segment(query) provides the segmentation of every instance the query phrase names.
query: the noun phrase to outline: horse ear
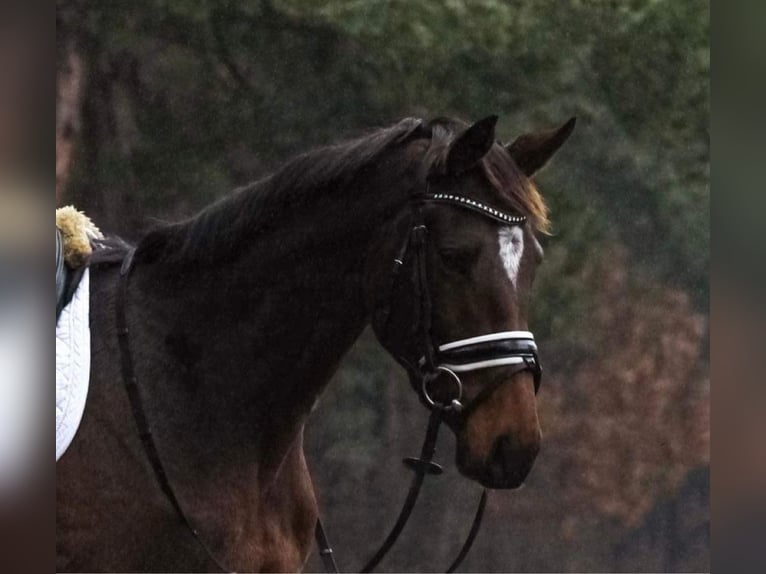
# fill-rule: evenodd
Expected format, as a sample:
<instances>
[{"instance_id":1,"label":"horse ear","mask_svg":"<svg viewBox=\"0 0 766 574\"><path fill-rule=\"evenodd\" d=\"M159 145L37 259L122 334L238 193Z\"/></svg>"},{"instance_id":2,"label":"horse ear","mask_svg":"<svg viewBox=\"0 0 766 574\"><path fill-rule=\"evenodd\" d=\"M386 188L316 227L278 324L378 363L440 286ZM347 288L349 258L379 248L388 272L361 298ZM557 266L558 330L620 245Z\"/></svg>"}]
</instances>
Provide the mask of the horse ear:
<instances>
[{"instance_id":1,"label":"horse ear","mask_svg":"<svg viewBox=\"0 0 766 574\"><path fill-rule=\"evenodd\" d=\"M447 155L446 167L449 175L458 175L469 169L485 156L495 142L495 126L498 119L497 115L491 115L475 123L459 135L451 145Z\"/></svg>"},{"instance_id":2,"label":"horse ear","mask_svg":"<svg viewBox=\"0 0 766 574\"><path fill-rule=\"evenodd\" d=\"M507 150L523 173L529 177L541 169L570 136L575 126L577 118L573 117L560 127L549 131L521 135L510 144L505 145Z\"/></svg>"}]
</instances>

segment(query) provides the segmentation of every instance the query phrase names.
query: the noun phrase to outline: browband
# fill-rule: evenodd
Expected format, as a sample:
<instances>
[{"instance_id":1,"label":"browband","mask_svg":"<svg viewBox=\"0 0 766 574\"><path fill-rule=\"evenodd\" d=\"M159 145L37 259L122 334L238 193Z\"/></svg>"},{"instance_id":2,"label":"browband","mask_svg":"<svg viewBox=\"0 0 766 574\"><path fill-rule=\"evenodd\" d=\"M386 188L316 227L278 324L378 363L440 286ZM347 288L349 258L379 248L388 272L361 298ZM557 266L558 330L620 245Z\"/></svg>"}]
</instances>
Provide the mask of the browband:
<instances>
[{"instance_id":1,"label":"browband","mask_svg":"<svg viewBox=\"0 0 766 574\"><path fill-rule=\"evenodd\" d=\"M526 220L526 216L508 214L476 200L460 195L440 193L427 193L422 196L423 200L436 202L447 203L477 212L492 219L507 225L522 225Z\"/></svg>"}]
</instances>

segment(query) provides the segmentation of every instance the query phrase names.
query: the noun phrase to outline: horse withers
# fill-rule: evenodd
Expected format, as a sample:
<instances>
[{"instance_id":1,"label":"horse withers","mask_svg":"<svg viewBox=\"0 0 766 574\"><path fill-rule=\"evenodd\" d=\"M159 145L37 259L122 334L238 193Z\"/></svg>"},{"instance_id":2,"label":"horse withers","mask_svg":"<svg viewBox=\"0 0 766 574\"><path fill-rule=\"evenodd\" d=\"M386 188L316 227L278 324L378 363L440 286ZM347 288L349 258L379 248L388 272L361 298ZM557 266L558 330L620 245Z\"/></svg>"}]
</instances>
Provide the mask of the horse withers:
<instances>
[{"instance_id":1,"label":"horse withers","mask_svg":"<svg viewBox=\"0 0 766 574\"><path fill-rule=\"evenodd\" d=\"M380 342L409 372L413 386L425 405L461 405L444 414L457 439L457 466L463 474L490 488L514 488L524 481L538 452L541 434L535 405L540 363L526 321L527 302L542 251L534 233L548 229L547 207L530 178L568 138L574 121L549 132L522 136L506 147L495 142L495 116L469 126L455 120L405 120L357 139L301 155L270 176L233 193L190 220L152 230L134 248L106 240L94 253L91 266L92 371L89 401L77 436L57 466L57 571L296 571L304 565L310 550L318 508L303 452L303 431L309 412L348 349L370 321Z\"/></svg>"}]
</instances>

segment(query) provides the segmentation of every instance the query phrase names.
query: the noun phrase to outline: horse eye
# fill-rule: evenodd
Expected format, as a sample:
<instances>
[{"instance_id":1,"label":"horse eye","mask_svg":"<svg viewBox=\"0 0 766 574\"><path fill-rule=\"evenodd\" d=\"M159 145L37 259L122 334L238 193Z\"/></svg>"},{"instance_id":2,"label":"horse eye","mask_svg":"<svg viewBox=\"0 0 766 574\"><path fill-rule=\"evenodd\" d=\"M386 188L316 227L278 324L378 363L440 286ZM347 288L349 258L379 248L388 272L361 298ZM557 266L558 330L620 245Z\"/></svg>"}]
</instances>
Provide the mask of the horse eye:
<instances>
[{"instance_id":1,"label":"horse eye","mask_svg":"<svg viewBox=\"0 0 766 574\"><path fill-rule=\"evenodd\" d=\"M448 268L462 274L467 275L471 272L477 258L476 250L449 248L439 248L439 254L440 258L444 265Z\"/></svg>"}]
</instances>

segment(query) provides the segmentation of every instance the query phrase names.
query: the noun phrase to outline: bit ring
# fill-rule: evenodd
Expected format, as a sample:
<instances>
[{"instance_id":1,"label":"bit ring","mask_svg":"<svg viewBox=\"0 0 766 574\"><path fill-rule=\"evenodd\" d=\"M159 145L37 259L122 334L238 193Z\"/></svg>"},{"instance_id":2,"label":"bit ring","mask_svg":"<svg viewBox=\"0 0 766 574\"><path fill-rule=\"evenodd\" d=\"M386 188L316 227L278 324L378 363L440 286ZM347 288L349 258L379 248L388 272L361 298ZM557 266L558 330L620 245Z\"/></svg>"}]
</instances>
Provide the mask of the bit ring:
<instances>
[{"instance_id":1,"label":"bit ring","mask_svg":"<svg viewBox=\"0 0 766 574\"><path fill-rule=\"evenodd\" d=\"M445 410L451 410L460 411L463 407L461 402L463 394L463 388L462 383L458 375L452 370L444 366L437 366L434 372L423 375L422 390L422 395L429 406L433 408L441 408ZM435 401L429 393L428 384L437 378L441 372L448 374L455 383L457 390L457 397L453 399L447 404Z\"/></svg>"}]
</instances>

